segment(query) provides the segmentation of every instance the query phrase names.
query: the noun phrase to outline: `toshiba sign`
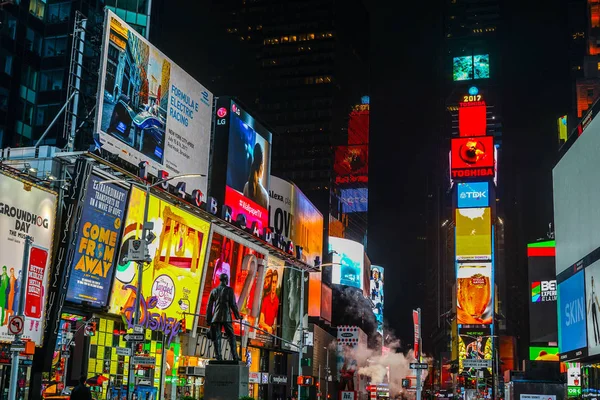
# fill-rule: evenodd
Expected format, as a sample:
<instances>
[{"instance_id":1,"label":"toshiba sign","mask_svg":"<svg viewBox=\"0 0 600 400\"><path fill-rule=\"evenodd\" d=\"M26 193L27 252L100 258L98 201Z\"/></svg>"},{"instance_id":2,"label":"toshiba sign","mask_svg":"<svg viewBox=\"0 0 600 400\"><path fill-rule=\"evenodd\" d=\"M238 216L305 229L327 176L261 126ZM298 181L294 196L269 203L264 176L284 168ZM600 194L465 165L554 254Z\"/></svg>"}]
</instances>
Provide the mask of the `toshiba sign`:
<instances>
[{"instance_id":1,"label":"toshiba sign","mask_svg":"<svg viewBox=\"0 0 600 400\"><path fill-rule=\"evenodd\" d=\"M452 139L451 148L451 175L452 179L467 180L474 178L478 179L485 178L494 178L494 145L492 137L485 136L474 138L458 138Z\"/></svg>"}]
</instances>

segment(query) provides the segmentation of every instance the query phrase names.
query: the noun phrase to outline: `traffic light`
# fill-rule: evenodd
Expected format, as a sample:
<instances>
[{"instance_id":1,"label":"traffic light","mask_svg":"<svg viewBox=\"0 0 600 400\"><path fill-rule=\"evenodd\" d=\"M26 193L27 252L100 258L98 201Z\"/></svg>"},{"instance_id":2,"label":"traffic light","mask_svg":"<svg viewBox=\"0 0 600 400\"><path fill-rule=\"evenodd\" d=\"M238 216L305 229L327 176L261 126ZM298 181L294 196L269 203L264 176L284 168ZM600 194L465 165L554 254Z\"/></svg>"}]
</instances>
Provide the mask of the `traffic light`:
<instances>
[{"instance_id":1,"label":"traffic light","mask_svg":"<svg viewBox=\"0 0 600 400\"><path fill-rule=\"evenodd\" d=\"M84 326L84 336L95 336L96 330L97 327L96 322L90 322Z\"/></svg>"},{"instance_id":2,"label":"traffic light","mask_svg":"<svg viewBox=\"0 0 600 400\"><path fill-rule=\"evenodd\" d=\"M301 366L306 367L310 367L312 362L311 358L302 358L301 361Z\"/></svg>"},{"instance_id":3,"label":"traffic light","mask_svg":"<svg viewBox=\"0 0 600 400\"><path fill-rule=\"evenodd\" d=\"M180 320L180 328L179 333L186 333L186 321L185 317Z\"/></svg>"}]
</instances>

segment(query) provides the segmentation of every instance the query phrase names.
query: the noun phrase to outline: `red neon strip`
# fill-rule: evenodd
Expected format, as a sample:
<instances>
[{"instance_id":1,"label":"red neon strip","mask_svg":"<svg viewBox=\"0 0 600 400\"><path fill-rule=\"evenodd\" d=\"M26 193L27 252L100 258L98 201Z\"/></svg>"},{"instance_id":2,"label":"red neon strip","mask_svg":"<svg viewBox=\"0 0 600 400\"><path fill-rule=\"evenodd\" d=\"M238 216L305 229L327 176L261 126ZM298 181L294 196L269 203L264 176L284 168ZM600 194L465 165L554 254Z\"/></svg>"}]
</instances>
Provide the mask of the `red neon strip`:
<instances>
[{"instance_id":1,"label":"red neon strip","mask_svg":"<svg viewBox=\"0 0 600 400\"><path fill-rule=\"evenodd\" d=\"M556 255L556 249L553 247L538 247L540 248L533 247L529 247L528 250L528 257L555 257Z\"/></svg>"}]
</instances>

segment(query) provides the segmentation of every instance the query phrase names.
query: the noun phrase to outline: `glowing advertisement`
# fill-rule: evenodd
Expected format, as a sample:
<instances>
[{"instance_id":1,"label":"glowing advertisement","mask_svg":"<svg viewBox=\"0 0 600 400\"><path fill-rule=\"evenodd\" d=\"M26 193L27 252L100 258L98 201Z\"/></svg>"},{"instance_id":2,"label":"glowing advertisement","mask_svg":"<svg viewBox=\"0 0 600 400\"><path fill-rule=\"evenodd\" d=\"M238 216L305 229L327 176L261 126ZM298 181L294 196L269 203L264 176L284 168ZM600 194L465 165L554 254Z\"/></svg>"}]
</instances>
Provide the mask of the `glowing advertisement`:
<instances>
[{"instance_id":1,"label":"glowing advertisement","mask_svg":"<svg viewBox=\"0 0 600 400\"><path fill-rule=\"evenodd\" d=\"M338 146L335 151L334 171L336 176L336 184L368 183L368 144L356 145Z\"/></svg>"},{"instance_id":2,"label":"glowing advertisement","mask_svg":"<svg viewBox=\"0 0 600 400\"><path fill-rule=\"evenodd\" d=\"M383 336L383 321L384 299L384 267L372 265L370 269L370 298L374 305L373 312L377 321L377 332Z\"/></svg>"},{"instance_id":3,"label":"glowing advertisement","mask_svg":"<svg viewBox=\"0 0 600 400\"><path fill-rule=\"evenodd\" d=\"M552 361L559 362L559 351L558 347L552 347L530 346L529 349L529 359L533 361Z\"/></svg>"},{"instance_id":4,"label":"glowing advertisement","mask_svg":"<svg viewBox=\"0 0 600 400\"><path fill-rule=\"evenodd\" d=\"M530 285L529 315L530 333L530 342L540 344L558 341L557 330L558 332L557 319L557 285L555 269L554 242L547 241L528 244L528 277Z\"/></svg>"},{"instance_id":5,"label":"glowing advertisement","mask_svg":"<svg viewBox=\"0 0 600 400\"><path fill-rule=\"evenodd\" d=\"M282 288L284 268L284 261L273 258L269 258L269 264L267 267L262 286L263 288L259 296L261 301L257 327L273 335L277 335L277 328L280 324L279 311L282 295ZM273 337L265 334L257 330L255 334L255 338L250 340L251 344L257 346L267 346L273 344Z\"/></svg>"},{"instance_id":6,"label":"glowing advertisement","mask_svg":"<svg viewBox=\"0 0 600 400\"><path fill-rule=\"evenodd\" d=\"M493 297L493 287L492 266L491 262L479 263L458 263L457 268L456 296L457 300L457 323L470 325L477 324L491 324L493 321L494 306Z\"/></svg>"},{"instance_id":7,"label":"glowing advertisement","mask_svg":"<svg viewBox=\"0 0 600 400\"><path fill-rule=\"evenodd\" d=\"M113 276L115 262L118 256L120 241L120 237L127 199L128 190L122 188L114 184L99 184L103 179L93 175L89 179L86 192L85 203L78 229L79 235L77 239L66 298L69 301L77 303L86 302L95 307L101 307L106 305L108 293Z\"/></svg>"},{"instance_id":8,"label":"glowing advertisement","mask_svg":"<svg viewBox=\"0 0 600 400\"><path fill-rule=\"evenodd\" d=\"M12 342L15 337L8 332L8 318L15 314L19 307L21 287L26 289L26 298L24 306L25 322L23 338L33 341L38 346L42 345L44 327L42 319L46 311L46 293L51 265L51 258L48 253L53 247L57 200L56 194L7 175L0 173L0 264L3 268L0 272L0 336L0 342ZM22 268L23 262L25 238L28 235L32 237L34 247L30 253L28 283L24 285Z\"/></svg>"},{"instance_id":9,"label":"glowing advertisement","mask_svg":"<svg viewBox=\"0 0 600 400\"><path fill-rule=\"evenodd\" d=\"M238 308L246 323L255 327L259 322L261 300L266 296L271 296L272 289L280 292L279 281L281 277L279 268L271 271L277 271L277 277L271 275L269 288L263 286L263 290L257 293L258 281L257 263L251 261L253 256L257 258L264 258L263 254L241 244L218 232L213 232L213 234L205 280L202 295L200 314L205 316L210 293L212 289L220 285L220 274L226 274L229 278L229 286L233 288ZM265 311L263 326L272 321L275 325L276 313L270 309ZM239 323L233 325L236 335L241 333ZM279 303L279 300L270 299L272 304ZM269 283L265 275L265 283ZM276 286L273 289L273 282ZM273 324L270 329L274 329Z\"/></svg>"},{"instance_id":10,"label":"glowing advertisement","mask_svg":"<svg viewBox=\"0 0 600 400\"><path fill-rule=\"evenodd\" d=\"M492 252L491 225L491 208L466 208L464 209L456 209L455 217L456 227L456 258L459 261L474 260L490 260Z\"/></svg>"},{"instance_id":11,"label":"glowing advertisement","mask_svg":"<svg viewBox=\"0 0 600 400\"><path fill-rule=\"evenodd\" d=\"M460 81L476 79L485 79L490 77L490 65L489 54L481 54L477 55L473 55L456 57L453 58L453 81Z\"/></svg>"},{"instance_id":12,"label":"glowing advertisement","mask_svg":"<svg viewBox=\"0 0 600 400\"><path fill-rule=\"evenodd\" d=\"M490 194L488 182L471 182L469 183L458 183L457 188L457 208L480 208L489 207Z\"/></svg>"},{"instance_id":13,"label":"glowing advertisement","mask_svg":"<svg viewBox=\"0 0 600 400\"><path fill-rule=\"evenodd\" d=\"M472 101L468 102L460 102L458 112L459 132L459 136L465 137L485 136L487 132L487 108L484 101ZM464 96L467 100L474 97L477 98L482 96Z\"/></svg>"},{"instance_id":14,"label":"glowing advertisement","mask_svg":"<svg viewBox=\"0 0 600 400\"><path fill-rule=\"evenodd\" d=\"M451 139L451 179L493 178L495 167L495 149L492 136L482 136L473 138L457 138Z\"/></svg>"},{"instance_id":15,"label":"glowing advertisement","mask_svg":"<svg viewBox=\"0 0 600 400\"><path fill-rule=\"evenodd\" d=\"M166 171L169 175L206 173L208 169L212 115L213 95L203 86L112 12L107 10L106 15L98 99L97 131L102 148L116 155L137 167L142 163L146 163L152 176L160 176L159 171ZM199 189L204 202L207 189L206 178L187 178L181 180L175 179L171 183L186 182L190 189Z\"/></svg>"},{"instance_id":16,"label":"glowing advertisement","mask_svg":"<svg viewBox=\"0 0 600 400\"><path fill-rule=\"evenodd\" d=\"M187 327L193 327L194 317L183 313L196 313L199 292L207 246L210 224L194 215L177 208L172 204L151 195L148 212L148 221L153 223L156 238L149 246L149 253L152 260L149 265L145 265L140 303L142 315L141 324L150 330L161 330L169 337L169 341L178 334L181 319L185 318ZM122 241L109 304L109 312L124 316L130 329L133 325L133 313L137 291L138 263L125 260L131 241L141 237L146 192L134 187L131 192L126 220L124 224Z\"/></svg>"},{"instance_id":17,"label":"glowing advertisement","mask_svg":"<svg viewBox=\"0 0 600 400\"><path fill-rule=\"evenodd\" d=\"M281 347L293 351L298 351L298 348L287 343L290 342L295 344L300 343L301 325L304 329L308 329L308 274L304 274L296 270L286 268L284 272L284 296L282 310L282 327L281 336L286 342L282 342ZM304 315L300 317L300 303L302 283L300 275L304 275Z\"/></svg>"},{"instance_id":18,"label":"glowing advertisement","mask_svg":"<svg viewBox=\"0 0 600 400\"><path fill-rule=\"evenodd\" d=\"M476 327L472 328L459 328L458 344L459 372L467 371L474 374L476 370L472 368L464 368L463 365L464 360L491 360L493 348L493 339L491 335L490 327ZM488 376L491 372L491 368L487 368L483 370Z\"/></svg>"},{"instance_id":19,"label":"glowing advertisement","mask_svg":"<svg viewBox=\"0 0 600 400\"><path fill-rule=\"evenodd\" d=\"M600 302L599 298L600 294L600 261L597 261L585 268L585 282L586 306L587 332L588 356L596 355L600 353Z\"/></svg>"},{"instance_id":20,"label":"glowing advertisement","mask_svg":"<svg viewBox=\"0 0 600 400\"><path fill-rule=\"evenodd\" d=\"M565 366L560 370L566 369L567 377L567 392L569 397L581 396L581 364L574 362L566 362L562 364Z\"/></svg>"},{"instance_id":21,"label":"glowing advertisement","mask_svg":"<svg viewBox=\"0 0 600 400\"><path fill-rule=\"evenodd\" d=\"M329 237L329 252L332 252L333 265L332 270L332 284L355 287L363 290L364 246L360 243L346 239L334 237Z\"/></svg>"},{"instance_id":22,"label":"glowing advertisement","mask_svg":"<svg viewBox=\"0 0 600 400\"><path fill-rule=\"evenodd\" d=\"M351 189L342 189L340 198L342 202L342 211L345 213L364 212L368 212L368 188L353 188Z\"/></svg>"},{"instance_id":23,"label":"glowing advertisement","mask_svg":"<svg viewBox=\"0 0 600 400\"><path fill-rule=\"evenodd\" d=\"M587 351L586 326L586 310L585 287L584 271L579 271L572 276L558 284L558 339L561 361L572 359L577 357L584 356Z\"/></svg>"},{"instance_id":24,"label":"glowing advertisement","mask_svg":"<svg viewBox=\"0 0 600 400\"><path fill-rule=\"evenodd\" d=\"M231 101L229 110L224 112L229 116L229 137L227 153L227 162L226 181L225 204L231 208L233 221L241 214L245 215L246 225L250 227L254 222L261 233L264 227L268 227L269 188L271 161L271 133L235 102Z\"/></svg>"}]
</instances>

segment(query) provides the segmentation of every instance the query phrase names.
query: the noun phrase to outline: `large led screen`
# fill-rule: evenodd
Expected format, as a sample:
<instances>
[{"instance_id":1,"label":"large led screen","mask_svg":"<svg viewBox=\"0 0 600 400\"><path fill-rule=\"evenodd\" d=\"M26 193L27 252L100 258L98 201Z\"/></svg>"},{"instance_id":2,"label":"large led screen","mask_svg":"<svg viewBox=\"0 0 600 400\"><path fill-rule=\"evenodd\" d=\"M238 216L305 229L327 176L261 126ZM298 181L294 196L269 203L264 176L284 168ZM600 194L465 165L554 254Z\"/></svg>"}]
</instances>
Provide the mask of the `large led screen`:
<instances>
[{"instance_id":1,"label":"large led screen","mask_svg":"<svg viewBox=\"0 0 600 400\"><path fill-rule=\"evenodd\" d=\"M142 324L151 329L156 326L152 315L159 317L164 316L178 321L185 317L187 326L193 327L194 316L185 313L194 314L197 309L197 302L208 242L210 223L178 208L172 204L151 195L148 212L148 221L153 222L156 239L148 245L152 262L143 268L141 303L148 314L143 314ZM146 193L134 187L131 192L126 219L124 223L122 243L109 304L109 313L124 315L131 326L137 289L138 271L138 263L126 260L128 250L133 240L141 237Z\"/></svg>"},{"instance_id":2,"label":"large led screen","mask_svg":"<svg viewBox=\"0 0 600 400\"><path fill-rule=\"evenodd\" d=\"M205 278L200 309L200 315L205 316L209 297L211 290L220 285L220 274L227 274L229 278L229 286L233 288L238 308L246 323L255 326L260 321L260 302L267 293L265 286L257 296L256 292L257 282L257 275L256 264L252 263L244 264L246 256L254 256L258 259L264 258L264 254L260 253L217 232L213 232L208 264ZM269 297L273 288L276 292L280 289L279 282L281 270L277 267L272 269L269 292ZM265 310L263 325L276 320L273 309ZM239 324L233 324L236 334L240 333ZM277 271L277 278L273 275L273 271ZM269 283L266 274L264 282ZM275 304L275 300L270 298L271 302ZM275 326L271 325L271 331ZM273 287L275 281L277 286Z\"/></svg>"},{"instance_id":3,"label":"large led screen","mask_svg":"<svg viewBox=\"0 0 600 400\"><path fill-rule=\"evenodd\" d=\"M475 369L464 367L464 360L470 360L474 359L481 360L491 360L493 348L493 340L490 327L474 327L472 328L459 328L458 344L459 372L467 371L473 374L477 373ZM491 368L488 368L483 370L488 376L491 372Z\"/></svg>"},{"instance_id":4,"label":"large led screen","mask_svg":"<svg viewBox=\"0 0 600 400\"><path fill-rule=\"evenodd\" d=\"M494 177L494 158L495 150L492 136L488 136L473 138L455 138L451 140L451 177L454 179L470 179L475 178L482 179Z\"/></svg>"},{"instance_id":5,"label":"large led screen","mask_svg":"<svg viewBox=\"0 0 600 400\"><path fill-rule=\"evenodd\" d=\"M268 226L269 186L271 162L271 133L235 102L231 100L229 114L229 137L227 153L227 162L225 204L232 208L234 220L239 213L246 215L247 221L247 226L251 226L253 222L257 223L259 231Z\"/></svg>"},{"instance_id":6,"label":"large led screen","mask_svg":"<svg viewBox=\"0 0 600 400\"><path fill-rule=\"evenodd\" d=\"M477 324L490 324L493 322L494 304L494 285L492 273L492 262L486 262L484 263L458 263L457 268L456 296L457 300L457 323L470 325Z\"/></svg>"},{"instance_id":7,"label":"large led screen","mask_svg":"<svg viewBox=\"0 0 600 400\"><path fill-rule=\"evenodd\" d=\"M529 359L533 361L552 361L559 362L559 351L558 347L538 346L530 346L529 349Z\"/></svg>"},{"instance_id":8,"label":"large led screen","mask_svg":"<svg viewBox=\"0 0 600 400\"><path fill-rule=\"evenodd\" d=\"M284 266L284 261L271 263L274 259L270 258L270 264L267 266L262 287L264 288L260 293L261 302L257 325L262 331L256 330L255 339L251 339L251 343L256 346L272 345L273 341L273 337L264 333L263 331L273 335L278 335L277 329L280 324L279 313L282 295ZM252 296L246 304L252 304L254 295ZM246 308L250 311L249 307Z\"/></svg>"},{"instance_id":9,"label":"large led screen","mask_svg":"<svg viewBox=\"0 0 600 400\"><path fill-rule=\"evenodd\" d=\"M374 305L373 312L377 321L377 332L383 336L384 310L384 268L380 266L376 266L372 265L370 269L370 289L369 296Z\"/></svg>"},{"instance_id":10,"label":"large led screen","mask_svg":"<svg viewBox=\"0 0 600 400\"><path fill-rule=\"evenodd\" d=\"M585 268L585 279L586 307L587 331L588 353L589 356L600 354L600 302L599 298L600 294L600 261L597 261Z\"/></svg>"},{"instance_id":11,"label":"large led screen","mask_svg":"<svg viewBox=\"0 0 600 400\"><path fill-rule=\"evenodd\" d=\"M556 272L557 276L600 246L600 208L596 202L600 197L600 181L598 177L600 166L600 117L595 117L585 129L591 134L582 135L575 141L553 170L554 217L555 223L556 253Z\"/></svg>"},{"instance_id":12,"label":"large led screen","mask_svg":"<svg viewBox=\"0 0 600 400\"><path fill-rule=\"evenodd\" d=\"M569 360L584 355L584 350L587 354L586 325L585 280L583 271L579 271L567 279L558 283L558 337L559 349L561 356L561 361Z\"/></svg>"},{"instance_id":13,"label":"large led screen","mask_svg":"<svg viewBox=\"0 0 600 400\"><path fill-rule=\"evenodd\" d=\"M532 254L545 254L542 252L529 252L530 249L545 249L542 247L529 247L537 243L528 245L528 272L531 294L529 301L530 343L544 343L555 342L558 340L557 333L558 329L557 322L557 287L554 260L554 256L534 255Z\"/></svg>"},{"instance_id":14,"label":"large led screen","mask_svg":"<svg viewBox=\"0 0 600 400\"><path fill-rule=\"evenodd\" d=\"M477 55L456 57L453 58L453 81L459 81L475 79L484 79L490 77L490 67L489 54L481 54Z\"/></svg>"},{"instance_id":15,"label":"large led screen","mask_svg":"<svg viewBox=\"0 0 600 400\"><path fill-rule=\"evenodd\" d=\"M335 158L334 169L337 184L362 183L368 183L368 144L361 144L359 145L338 146L335 151Z\"/></svg>"},{"instance_id":16,"label":"large led screen","mask_svg":"<svg viewBox=\"0 0 600 400\"><path fill-rule=\"evenodd\" d=\"M333 262L332 271L332 283L334 284L355 287L363 290L364 246L360 243L351 240L334 237L329 237L329 252L333 252L332 255Z\"/></svg>"},{"instance_id":17,"label":"large led screen","mask_svg":"<svg viewBox=\"0 0 600 400\"><path fill-rule=\"evenodd\" d=\"M459 132L459 136L464 137L473 137L486 135L487 131L487 108L484 101L472 102L460 103L458 111Z\"/></svg>"},{"instance_id":18,"label":"large led screen","mask_svg":"<svg viewBox=\"0 0 600 400\"><path fill-rule=\"evenodd\" d=\"M471 260L490 260L492 252L491 223L491 208L466 208L464 209L456 209L455 219L456 225L456 259L460 261Z\"/></svg>"},{"instance_id":19,"label":"large led screen","mask_svg":"<svg viewBox=\"0 0 600 400\"><path fill-rule=\"evenodd\" d=\"M107 10L102 51L102 61L99 85L97 123L96 130L103 148L137 167L142 162L146 162L152 175L159 176L158 171L163 170L171 175L186 174L207 174L208 168L212 116L213 96L209 91L112 12ZM207 190L207 181L203 178L187 178L182 180L176 179L171 182L185 181L189 191L196 189L205 194Z\"/></svg>"},{"instance_id":20,"label":"large led screen","mask_svg":"<svg viewBox=\"0 0 600 400\"><path fill-rule=\"evenodd\" d=\"M490 194L488 182L471 182L469 183L458 183L457 188L457 208L478 208L489 207Z\"/></svg>"},{"instance_id":21,"label":"large led screen","mask_svg":"<svg viewBox=\"0 0 600 400\"><path fill-rule=\"evenodd\" d=\"M86 302L95 307L102 307L106 305L110 287L113 277L115 261L118 257L123 220L127 203L128 190L122 188L114 184L101 184L102 178L92 175L88 181L82 214L77 232L79 233L76 244L66 299L72 302L79 303Z\"/></svg>"},{"instance_id":22,"label":"large led screen","mask_svg":"<svg viewBox=\"0 0 600 400\"><path fill-rule=\"evenodd\" d=\"M368 212L368 188L352 188L350 189L342 189L340 198L342 203L342 211L345 213L364 212Z\"/></svg>"},{"instance_id":23,"label":"large led screen","mask_svg":"<svg viewBox=\"0 0 600 400\"><path fill-rule=\"evenodd\" d=\"M42 256L35 260L30 260L28 283L24 308L25 324L22 338L30 340L41 347L46 307L46 294L52 257L47 254L52 251L57 203L56 194L7 175L0 173L0 264L3 268L0 272L0 288L3 292L0 301L1 316L0 321L0 342L12 342L15 337L8 332L8 317L16 314L19 307L20 291L24 288L22 268L23 264L25 237L29 234L33 239L33 244L47 251L36 250L36 254Z\"/></svg>"},{"instance_id":24,"label":"large led screen","mask_svg":"<svg viewBox=\"0 0 600 400\"><path fill-rule=\"evenodd\" d=\"M284 340L281 346L286 349L298 352L298 348L289 344L291 343L295 345L300 343L301 327L305 329L308 327L308 273L302 273L294 269L286 268L284 272L284 296L282 310L282 327L281 336ZM300 316L300 305L302 282L302 275L304 275L304 299L303 316Z\"/></svg>"}]
</instances>

